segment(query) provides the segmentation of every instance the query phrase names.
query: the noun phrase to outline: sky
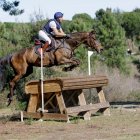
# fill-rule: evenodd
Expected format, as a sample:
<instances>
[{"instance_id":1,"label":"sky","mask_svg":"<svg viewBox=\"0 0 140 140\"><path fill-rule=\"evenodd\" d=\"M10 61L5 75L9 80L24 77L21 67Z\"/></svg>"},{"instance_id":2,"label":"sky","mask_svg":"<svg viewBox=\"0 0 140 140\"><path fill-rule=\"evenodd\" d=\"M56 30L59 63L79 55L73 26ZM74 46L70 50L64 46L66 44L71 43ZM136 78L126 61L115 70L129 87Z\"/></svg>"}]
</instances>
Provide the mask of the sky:
<instances>
[{"instance_id":1,"label":"sky","mask_svg":"<svg viewBox=\"0 0 140 140\"><path fill-rule=\"evenodd\" d=\"M23 14L19 16L13 16L7 15L9 14L5 12L0 9L0 22L30 22L31 20L31 18L35 18L34 14L35 15L42 15L43 17L43 19L49 18L53 18L54 13L58 11L64 13L64 19L67 20L71 20L74 15L77 14L82 13L86 13L90 15L93 19L95 16L95 12L102 8L103 9L109 8L114 9L119 9L122 11L129 12L135 9L136 8L140 8L140 0L68 0L70 1L66 0L19 0L20 2L19 8L25 10L24 14ZM15 1L13 0L8 0L11 1Z\"/></svg>"}]
</instances>

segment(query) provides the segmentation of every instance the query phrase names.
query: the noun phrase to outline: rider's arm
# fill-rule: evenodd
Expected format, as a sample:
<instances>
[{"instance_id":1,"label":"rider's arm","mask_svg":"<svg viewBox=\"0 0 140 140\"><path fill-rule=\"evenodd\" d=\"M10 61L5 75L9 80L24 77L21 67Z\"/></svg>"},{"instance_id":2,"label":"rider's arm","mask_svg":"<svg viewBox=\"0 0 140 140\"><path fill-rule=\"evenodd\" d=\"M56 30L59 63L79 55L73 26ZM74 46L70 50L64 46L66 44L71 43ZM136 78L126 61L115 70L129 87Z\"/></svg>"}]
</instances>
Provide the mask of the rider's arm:
<instances>
[{"instance_id":1,"label":"rider's arm","mask_svg":"<svg viewBox=\"0 0 140 140\"><path fill-rule=\"evenodd\" d=\"M51 22L50 23L50 28L53 30L53 34L57 37L61 37L66 36L66 35L63 31L61 27L59 31L56 27L56 25L54 21Z\"/></svg>"},{"instance_id":2,"label":"rider's arm","mask_svg":"<svg viewBox=\"0 0 140 140\"><path fill-rule=\"evenodd\" d=\"M64 34L65 34L63 30L61 29L63 28L60 28L60 32Z\"/></svg>"},{"instance_id":3,"label":"rider's arm","mask_svg":"<svg viewBox=\"0 0 140 140\"><path fill-rule=\"evenodd\" d=\"M56 37L62 37L67 35L63 32L63 30L62 29L58 30L56 29L58 28L52 28L53 31Z\"/></svg>"}]
</instances>

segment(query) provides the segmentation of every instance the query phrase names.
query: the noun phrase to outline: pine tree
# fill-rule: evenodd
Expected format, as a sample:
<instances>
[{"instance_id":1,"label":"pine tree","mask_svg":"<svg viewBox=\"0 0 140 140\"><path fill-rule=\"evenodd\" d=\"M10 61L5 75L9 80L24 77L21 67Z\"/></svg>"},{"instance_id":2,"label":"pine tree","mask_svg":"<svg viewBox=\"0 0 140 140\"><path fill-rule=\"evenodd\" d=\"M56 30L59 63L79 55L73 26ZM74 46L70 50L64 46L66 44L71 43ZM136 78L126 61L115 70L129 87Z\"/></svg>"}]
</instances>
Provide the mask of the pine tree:
<instances>
[{"instance_id":1,"label":"pine tree","mask_svg":"<svg viewBox=\"0 0 140 140\"><path fill-rule=\"evenodd\" d=\"M0 0L0 6L5 12L9 12L10 15L19 15L23 13L24 11L22 8L21 10L17 8L19 5L19 1L16 1L16 0L12 2L5 0Z\"/></svg>"},{"instance_id":2,"label":"pine tree","mask_svg":"<svg viewBox=\"0 0 140 140\"><path fill-rule=\"evenodd\" d=\"M116 67L120 69L121 70L125 70L126 62L125 55L126 57L126 51L125 34L124 29L120 26L115 17L111 11L111 9L107 9L106 11L102 9L100 9L100 10L96 12L96 24L95 22L93 28L97 31L99 39L104 47L105 48L104 53L105 61L108 66L112 67Z\"/></svg>"},{"instance_id":3,"label":"pine tree","mask_svg":"<svg viewBox=\"0 0 140 140\"><path fill-rule=\"evenodd\" d=\"M79 31L77 32L86 31L91 31L93 22L93 20L88 14L84 13L82 14L77 14L73 16L72 21L67 27L69 30L69 32L76 32Z\"/></svg>"}]
</instances>

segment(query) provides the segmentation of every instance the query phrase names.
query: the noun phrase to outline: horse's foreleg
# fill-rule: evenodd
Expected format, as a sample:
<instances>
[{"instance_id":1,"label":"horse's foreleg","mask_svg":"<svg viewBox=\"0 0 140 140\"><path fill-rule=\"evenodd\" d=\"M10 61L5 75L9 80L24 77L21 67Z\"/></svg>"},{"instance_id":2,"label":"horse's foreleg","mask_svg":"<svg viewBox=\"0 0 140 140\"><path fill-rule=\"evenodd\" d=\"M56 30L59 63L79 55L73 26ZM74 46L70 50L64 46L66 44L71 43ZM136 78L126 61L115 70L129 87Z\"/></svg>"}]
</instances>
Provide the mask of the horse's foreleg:
<instances>
[{"instance_id":1,"label":"horse's foreleg","mask_svg":"<svg viewBox=\"0 0 140 140\"><path fill-rule=\"evenodd\" d=\"M66 71L71 71L75 68L80 65L80 60L76 58L71 58L69 61L71 65L67 67L65 67L61 70Z\"/></svg>"}]
</instances>

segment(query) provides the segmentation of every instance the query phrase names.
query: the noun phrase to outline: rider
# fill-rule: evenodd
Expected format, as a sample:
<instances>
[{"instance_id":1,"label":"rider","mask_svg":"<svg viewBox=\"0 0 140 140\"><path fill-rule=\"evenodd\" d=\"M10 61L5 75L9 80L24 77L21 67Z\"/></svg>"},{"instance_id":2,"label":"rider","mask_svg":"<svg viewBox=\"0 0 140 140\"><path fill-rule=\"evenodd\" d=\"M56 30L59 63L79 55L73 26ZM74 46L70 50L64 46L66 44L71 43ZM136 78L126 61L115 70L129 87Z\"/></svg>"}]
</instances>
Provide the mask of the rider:
<instances>
[{"instance_id":1,"label":"rider","mask_svg":"<svg viewBox=\"0 0 140 140\"><path fill-rule=\"evenodd\" d=\"M69 35L65 34L61 26L61 24L63 20L63 13L59 12L56 12L54 15L54 19L50 19L43 27L39 32L38 35L39 35L39 39L45 41L45 43L42 47L43 53L44 53L51 43L51 40L48 35L51 35L57 37L64 37L69 38ZM42 49L38 49L38 53L40 56L40 50Z\"/></svg>"}]
</instances>

